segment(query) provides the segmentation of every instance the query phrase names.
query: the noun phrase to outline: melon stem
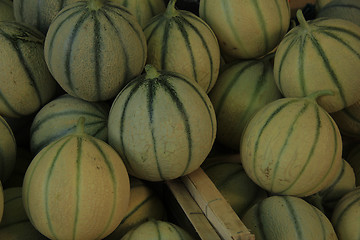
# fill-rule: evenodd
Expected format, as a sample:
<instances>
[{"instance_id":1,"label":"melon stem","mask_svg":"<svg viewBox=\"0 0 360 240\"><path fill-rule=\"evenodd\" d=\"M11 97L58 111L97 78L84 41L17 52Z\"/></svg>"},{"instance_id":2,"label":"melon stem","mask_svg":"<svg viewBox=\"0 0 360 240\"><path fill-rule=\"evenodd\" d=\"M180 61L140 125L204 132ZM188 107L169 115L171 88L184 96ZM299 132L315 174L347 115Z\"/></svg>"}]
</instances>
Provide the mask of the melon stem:
<instances>
[{"instance_id":1,"label":"melon stem","mask_svg":"<svg viewBox=\"0 0 360 240\"><path fill-rule=\"evenodd\" d=\"M76 126L76 134L80 134L78 135L84 134L85 119L86 118L82 116L82 117L79 118Z\"/></svg>"},{"instance_id":2,"label":"melon stem","mask_svg":"<svg viewBox=\"0 0 360 240\"><path fill-rule=\"evenodd\" d=\"M167 6L167 8L164 14L166 17L170 18L176 15L177 15L177 11L175 7L176 1L177 0L170 0Z\"/></svg>"},{"instance_id":3,"label":"melon stem","mask_svg":"<svg viewBox=\"0 0 360 240\"><path fill-rule=\"evenodd\" d=\"M309 28L309 25L303 14L301 9L298 9L296 13L296 16L298 21L300 25L301 26L305 28Z\"/></svg>"},{"instance_id":4,"label":"melon stem","mask_svg":"<svg viewBox=\"0 0 360 240\"><path fill-rule=\"evenodd\" d=\"M147 64L145 67L146 76L144 77L147 79L154 79L159 77L160 75L160 74L155 67L150 64Z\"/></svg>"},{"instance_id":5,"label":"melon stem","mask_svg":"<svg viewBox=\"0 0 360 240\"><path fill-rule=\"evenodd\" d=\"M314 92L310 94L307 96L306 97L306 98L316 101L317 98L322 96L329 95L334 95L334 92L330 90L320 90L315 92Z\"/></svg>"},{"instance_id":6,"label":"melon stem","mask_svg":"<svg viewBox=\"0 0 360 240\"><path fill-rule=\"evenodd\" d=\"M88 8L93 11L96 11L101 8L104 4L105 0L88 0Z\"/></svg>"}]
</instances>

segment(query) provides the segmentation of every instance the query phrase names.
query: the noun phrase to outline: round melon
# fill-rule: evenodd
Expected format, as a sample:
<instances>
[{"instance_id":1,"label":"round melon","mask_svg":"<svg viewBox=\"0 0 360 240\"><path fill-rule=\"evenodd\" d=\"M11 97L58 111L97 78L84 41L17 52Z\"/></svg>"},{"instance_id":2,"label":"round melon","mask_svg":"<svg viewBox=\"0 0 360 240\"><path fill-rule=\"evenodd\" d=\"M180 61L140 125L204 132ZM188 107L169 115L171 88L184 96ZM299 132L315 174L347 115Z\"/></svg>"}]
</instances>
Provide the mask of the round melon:
<instances>
[{"instance_id":1,"label":"round melon","mask_svg":"<svg viewBox=\"0 0 360 240\"><path fill-rule=\"evenodd\" d=\"M336 205L331 218L331 221L338 236L338 240L355 240L360 238L360 227L359 229L360 223L360 187L357 188L343 196Z\"/></svg>"},{"instance_id":2,"label":"round melon","mask_svg":"<svg viewBox=\"0 0 360 240\"><path fill-rule=\"evenodd\" d=\"M359 101L354 104L339 111L332 113L331 115L337 124L342 134L351 137L355 139L360 139L360 101Z\"/></svg>"},{"instance_id":3,"label":"round melon","mask_svg":"<svg viewBox=\"0 0 360 240\"><path fill-rule=\"evenodd\" d=\"M330 93L326 91L321 91L303 98L282 98L266 105L257 112L250 120L245 130L241 140L240 147L241 161L248 176L261 187L268 191L278 195L291 195L301 197L309 196L323 189L331 184L339 173L342 162L342 144L340 132L334 121L326 111L317 104L316 99L321 95Z\"/></svg>"},{"instance_id":4,"label":"round melon","mask_svg":"<svg viewBox=\"0 0 360 240\"><path fill-rule=\"evenodd\" d=\"M164 12L166 8L165 1L163 0L137 0L133 1L125 0L118 0L119 4L120 3L130 11L136 18L139 24L143 27L145 27L149 20L153 17Z\"/></svg>"},{"instance_id":5,"label":"round melon","mask_svg":"<svg viewBox=\"0 0 360 240\"><path fill-rule=\"evenodd\" d=\"M13 2L10 0L0 0L0 21L14 21L15 19L13 6Z\"/></svg>"},{"instance_id":6,"label":"round melon","mask_svg":"<svg viewBox=\"0 0 360 240\"><path fill-rule=\"evenodd\" d=\"M360 65L360 26L342 19L335 19L321 18L310 21L306 21L303 16L301 10L298 10L297 15L300 24L289 31L281 42L276 52L274 62L274 74L276 83L282 93L286 97L303 97L320 90L331 90L335 94L323 96L318 99L319 104L328 112L336 112L355 103L360 100L360 95L358 94L360 90L360 68L357 66Z\"/></svg>"},{"instance_id":7,"label":"round melon","mask_svg":"<svg viewBox=\"0 0 360 240\"><path fill-rule=\"evenodd\" d=\"M17 148L16 141L11 128L5 120L5 119L0 116L0 181L4 183L10 176L12 173L14 169L16 161L16 152Z\"/></svg>"},{"instance_id":8,"label":"round melon","mask_svg":"<svg viewBox=\"0 0 360 240\"><path fill-rule=\"evenodd\" d=\"M117 95L125 83L141 73L145 64L147 48L144 34L141 27L134 16L116 0L107 1L103 0L91 0L87 1L81 1L67 5L59 12L50 25L45 41L44 52L46 62L51 73L62 88L70 95L81 98L88 101L102 101L111 99Z\"/></svg>"},{"instance_id":9,"label":"round melon","mask_svg":"<svg viewBox=\"0 0 360 240\"><path fill-rule=\"evenodd\" d=\"M126 235L121 238L121 240L132 240L137 239L156 240L160 239L183 240L194 240L194 238L186 231L182 228L170 222L158 220L149 220L134 228L129 231Z\"/></svg>"},{"instance_id":10,"label":"round melon","mask_svg":"<svg viewBox=\"0 0 360 240\"><path fill-rule=\"evenodd\" d=\"M54 97L57 85L50 73L44 59L44 35L38 31L23 24L16 22L0 21L0 76L0 115L8 117L18 118L35 113L53 97Z\"/></svg>"},{"instance_id":11,"label":"round melon","mask_svg":"<svg viewBox=\"0 0 360 240\"><path fill-rule=\"evenodd\" d=\"M51 142L65 135L75 131L78 119L82 116L85 118L85 124L84 129L85 133L92 136L107 142L107 137L108 133L107 124L108 115L110 108L107 103L99 102L89 102L72 96L68 94L65 94L53 100L44 106L35 116L32 122L30 130L30 146L31 150L34 155Z\"/></svg>"},{"instance_id":12,"label":"round melon","mask_svg":"<svg viewBox=\"0 0 360 240\"><path fill-rule=\"evenodd\" d=\"M316 240L322 239L331 240L336 240L338 239L330 221L320 210L303 200L303 199L291 196L271 196L254 205L254 206L247 211L242 219L243 222L255 235L256 240Z\"/></svg>"},{"instance_id":13,"label":"round melon","mask_svg":"<svg viewBox=\"0 0 360 240\"><path fill-rule=\"evenodd\" d=\"M116 149L125 163L130 174L141 179L152 181L159 181L173 179L187 174L197 169L202 163L210 152L216 136L216 122L215 113L210 100L203 89L196 83L181 75L173 72L161 71L150 65L145 65L146 72L129 83L118 95L114 101L110 110L108 124L108 132L109 144Z\"/></svg>"},{"instance_id":14,"label":"round melon","mask_svg":"<svg viewBox=\"0 0 360 240\"><path fill-rule=\"evenodd\" d=\"M268 58L260 60L246 60L230 64L219 76L214 87L209 94L210 99L215 109L217 121L217 134L216 141L235 151L239 151L239 144L241 136L247 122L255 112L266 104L282 97L280 92L277 87L274 80L273 67Z\"/></svg>"},{"instance_id":15,"label":"round melon","mask_svg":"<svg viewBox=\"0 0 360 240\"><path fill-rule=\"evenodd\" d=\"M160 198L156 192L143 181L139 179L134 177L130 177L130 203L126 214L119 226L109 236L104 239L107 240L118 240L122 237L129 231L133 228L150 219L155 220L165 220L166 217L165 206Z\"/></svg>"},{"instance_id":16,"label":"round melon","mask_svg":"<svg viewBox=\"0 0 360 240\"><path fill-rule=\"evenodd\" d=\"M102 239L115 230L125 216L128 206L130 195L130 189L129 178L125 166L116 151L103 141L84 133L84 117L80 117L77 131L52 142L41 150L32 161L25 174L23 186L23 203L28 217L37 230L50 239Z\"/></svg>"},{"instance_id":17,"label":"round melon","mask_svg":"<svg viewBox=\"0 0 360 240\"><path fill-rule=\"evenodd\" d=\"M323 17L334 18L338 18L350 21L358 25L360 25L360 1L356 0L332 0L331 2L319 10L316 17L318 18Z\"/></svg>"},{"instance_id":18,"label":"round melon","mask_svg":"<svg viewBox=\"0 0 360 240\"><path fill-rule=\"evenodd\" d=\"M353 169L355 173L356 182L356 186L360 186L360 145L358 142L350 151L346 159Z\"/></svg>"},{"instance_id":19,"label":"round melon","mask_svg":"<svg viewBox=\"0 0 360 240\"><path fill-rule=\"evenodd\" d=\"M50 24L55 17L58 12L65 6L71 3L77 2L81 0L48 0L44 1L40 0L13 0L14 10L14 14L16 21L25 23L39 30L44 34L46 34Z\"/></svg>"},{"instance_id":20,"label":"round melon","mask_svg":"<svg viewBox=\"0 0 360 240\"><path fill-rule=\"evenodd\" d=\"M259 201L267 197L266 191L262 189L251 180L246 174L242 166L239 158L238 162L227 160L227 156L225 155L214 158L209 158L203 163L202 167L204 171L214 184L223 196L228 202L237 215L241 218L248 209L253 205Z\"/></svg>"},{"instance_id":21,"label":"round melon","mask_svg":"<svg viewBox=\"0 0 360 240\"><path fill-rule=\"evenodd\" d=\"M144 33L146 37L148 46L147 63L152 65L159 69L169 71L177 72L184 75L190 79L196 82L208 93L214 85L217 79L220 67L220 51L218 42L214 33L207 23L190 11L174 9L176 0L170 0L165 12L154 17L144 28Z\"/></svg>"},{"instance_id":22,"label":"round melon","mask_svg":"<svg viewBox=\"0 0 360 240\"><path fill-rule=\"evenodd\" d=\"M223 53L234 58L249 59L260 57L272 51L280 42L287 31L290 24L290 10L288 1L280 0L271 1L267 0L260 0L256 1L250 0L230 0L226 1L222 0L201 0L199 7L199 16L206 21L213 30L218 38L220 47Z\"/></svg>"}]
</instances>

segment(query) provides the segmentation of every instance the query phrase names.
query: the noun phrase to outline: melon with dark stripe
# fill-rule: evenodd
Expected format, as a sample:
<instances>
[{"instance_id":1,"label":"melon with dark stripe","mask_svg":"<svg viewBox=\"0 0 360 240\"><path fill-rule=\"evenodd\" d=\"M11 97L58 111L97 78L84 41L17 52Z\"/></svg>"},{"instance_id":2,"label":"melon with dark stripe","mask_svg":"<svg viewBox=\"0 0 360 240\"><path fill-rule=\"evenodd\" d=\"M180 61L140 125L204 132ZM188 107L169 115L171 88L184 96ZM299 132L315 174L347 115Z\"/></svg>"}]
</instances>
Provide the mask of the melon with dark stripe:
<instances>
[{"instance_id":1,"label":"melon with dark stripe","mask_svg":"<svg viewBox=\"0 0 360 240\"><path fill-rule=\"evenodd\" d=\"M41 150L32 161L25 174L23 186L23 201L26 213L34 227L49 239L103 239L113 231L118 226L125 215L128 207L130 192L129 178L125 166L116 151L103 141L84 133L83 127L85 118L81 117L77 126L77 131L52 142Z\"/></svg>"},{"instance_id":2,"label":"melon with dark stripe","mask_svg":"<svg viewBox=\"0 0 360 240\"><path fill-rule=\"evenodd\" d=\"M81 116L85 117L85 124L84 129L85 133L92 136L107 142L107 137L108 133L107 126L108 115L110 108L106 103L100 102L90 102L65 94L53 100L44 106L35 116L32 122L30 130L30 147L33 154L37 154L41 149L53 141L62 137L76 130L76 125L78 120Z\"/></svg>"},{"instance_id":3,"label":"melon with dark stripe","mask_svg":"<svg viewBox=\"0 0 360 240\"><path fill-rule=\"evenodd\" d=\"M9 178L13 171L15 166L16 160L16 153L17 147L15 138L12 130L6 121L0 115L0 181L4 182Z\"/></svg>"},{"instance_id":4,"label":"melon with dark stripe","mask_svg":"<svg viewBox=\"0 0 360 240\"><path fill-rule=\"evenodd\" d=\"M311 195L329 186L334 180L340 171L342 162L342 144L340 132L334 121L327 112L316 103L316 100L319 96L330 93L327 91L321 91L303 98L282 98L266 105L262 108L252 117L244 131L240 145L241 161L248 176L261 187L268 191L278 195L292 195L302 197Z\"/></svg>"},{"instance_id":5,"label":"melon with dark stripe","mask_svg":"<svg viewBox=\"0 0 360 240\"><path fill-rule=\"evenodd\" d=\"M44 34L46 34L48 30L50 24L58 12L65 6L72 3L80 1L81 0L48 0L44 1L40 0L13 0L14 10L14 14L16 21L25 23L39 30Z\"/></svg>"},{"instance_id":6,"label":"melon with dark stripe","mask_svg":"<svg viewBox=\"0 0 360 240\"><path fill-rule=\"evenodd\" d=\"M331 221L338 236L338 240L355 240L360 238L360 230L359 226L360 222L360 187L358 187L352 191L348 193L340 199L333 212L331 219Z\"/></svg>"},{"instance_id":7,"label":"melon with dark stripe","mask_svg":"<svg viewBox=\"0 0 360 240\"><path fill-rule=\"evenodd\" d=\"M256 240L320 240L318 239L334 240L338 239L330 221L320 210L303 200L303 199L291 196L271 196L254 205L252 208L247 211L242 219L243 222L255 235Z\"/></svg>"},{"instance_id":8,"label":"melon with dark stripe","mask_svg":"<svg viewBox=\"0 0 360 240\"><path fill-rule=\"evenodd\" d=\"M145 238L149 240L157 239L186 240L196 240L189 233L182 228L170 222L158 220L149 220L132 229L124 236L120 240L136 240Z\"/></svg>"},{"instance_id":9,"label":"melon with dark stripe","mask_svg":"<svg viewBox=\"0 0 360 240\"><path fill-rule=\"evenodd\" d=\"M8 117L19 118L36 112L52 98L55 94L57 84L52 77L48 69L44 59L44 35L34 29L17 22L0 21L0 50L1 54L0 63L0 95L0 115Z\"/></svg>"},{"instance_id":10,"label":"melon with dark stripe","mask_svg":"<svg viewBox=\"0 0 360 240\"><path fill-rule=\"evenodd\" d=\"M143 181L134 177L130 177L130 203L126 214L119 226L109 236L104 239L107 240L118 240L126 234L131 229L150 219L155 220L165 220L166 218L165 206L160 198L154 190Z\"/></svg>"},{"instance_id":11,"label":"melon with dark stripe","mask_svg":"<svg viewBox=\"0 0 360 240\"><path fill-rule=\"evenodd\" d=\"M358 25L360 25L360 1L356 0L334 0L319 10L316 17L318 18L323 17L334 18L338 18L350 21Z\"/></svg>"},{"instance_id":12,"label":"melon with dark stripe","mask_svg":"<svg viewBox=\"0 0 360 240\"><path fill-rule=\"evenodd\" d=\"M249 1L227 0L228 1L218 0L201 0L199 7L199 16L208 23L215 33L218 39L222 52L226 55L234 58L249 59L260 57L270 52L278 45L288 29L290 22L290 10L288 1L280 0L275 0L271 1L267 0Z\"/></svg>"},{"instance_id":13,"label":"melon with dark stripe","mask_svg":"<svg viewBox=\"0 0 360 240\"><path fill-rule=\"evenodd\" d=\"M15 20L15 17L13 11L13 2L10 0L0 0L0 21L11 21Z\"/></svg>"},{"instance_id":14,"label":"melon with dark stripe","mask_svg":"<svg viewBox=\"0 0 360 240\"><path fill-rule=\"evenodd\" d=\"M342 134L351 137L355 139L360 139L360 101L359 101L354 104L339 111L332 113L331 115L337 124Z\"/></svg>"},{"instance_id":15,"label":"melon with dark stripe","mask_svg":"<svg viewBox=\"0 0 360 240\"><path fill-rule=\"evenodd\" d=\"M219 73L220 63L220 51L217 39L212 30L204 21L194 14L188 11L175 9L175 4L176 0L170 0L165 12L154 17L144 28L144 32L146 37L148 48L147 59L147 63L152 65L159 69L176 72L184 75L199 84L207 93L211 90L215 83Z\"/></svg>"},{"instance_id":16,"label":"melon with dark stripe","mask_svg":"<svg viewBox=\"0 0 360 240\"><path fill-rule=\"evenodd\" d=\"M338 201L346 194L351 191L355 189L356 186L355 181L355 174L353 169L350 164L343 159L342 161L341 170L339 174L329 186L315 194L305 198L305 200L315 206L328 216L331 216L333 210Z\"/></svg>"},{"instance_id":17,"label":"melon with dark stripe","mask_svg":"<svg viewBox=\"0 0 360 240\"><path fill-rule=\"evenodd\" d=\"M146 72L133 80L120 92L114 101L110 110L108 124L108 132L109 143L117 150L124 161L130 174L141 179L152 181L159 181L173 179L189 173L197 169L202 163L211 150L216 134L216 121L214 109L204 90L196 83L177 73L165 71L161 71L150 65L145 65Z\"/></svg>"},{"instance_id":18,"label":"melon with dark stripe","mask_svg":"<svg viewBox=\"0 0 360 240\"><path fill-rule=\"evenodd\" d=\"M50 26L45 41L45 59L48 66L55 79L65 91L71 95L90 101L101 101L110 99L116 96L125 83L141 73L145 64L147 48L144 34L141 27L134 16L126 9L115 0L110 1L100 0L90 0L88 1L82 1L70 4L63 8L57 15Z\"/></svg>"},{"instance_id":19,"label":"melon with dark stripe","mask_svg":"<svg viewBox=\"0 0 360 240\"><path fill-rule=\"evenodd\" d=\"M280 44L276 52L274 62L274 70L275 80L280 90L285 97L302 97L310 94L316 91L327 89L333 91L335 95L323 96L318 99L319 104L329 112L336 112L355 103L360 100L360 77L360 67L360 26L342 19L336 19L320 18L310 21L306 21L303 16L301 10L298 10L297 15L300 24L289 31Z\"/></svg>"},{"instance_id":20,"label":"melon with dark stripe","mask_svg":"<svg viewBox=\"0 0 360 240\"><path fill-rule=\"evenodd\" d=\"M246 174L241 164L239 155L231 156L224 155L212 158L207 158L202 167L207 175L215 185L222 195L228 201L230 205L237 215L241 218L246 211L253 205L259 201L267 197L266 191L262 189L251 180ZM233 161L228 158L238 156L238 161Z\"/></svg>"},{"instance_id":21,"label":"melon with dark stripe","mask_svg":"<svg viewBox=\"0 0 360 240\"><path fill-rule=\"evenodd\" d=\"M133 0L118 0L119 4L120 3L130 11L136 18L139 23L142 27L146 27L145 26L151 18L165 11L166 7L164 0Z\"/></svg>"},{"instance_id":22,"label":"melon with dark stripe","mask_svg":"<svg viewBox=\"0 0 360 240\"><path fill-rule=\"evenodd\" d=\"M239 151L239 144L241 136L247 122L255 112L266 104L282 97L280 92L277 87L274 80L273 67L268 58L260 60L250 60L242 61L232 64L221 73L214 87L209 94L210 99L213 104L216 113L217 123L217 134L216 141L236 151Z\"/></svg>"}]
</instances>

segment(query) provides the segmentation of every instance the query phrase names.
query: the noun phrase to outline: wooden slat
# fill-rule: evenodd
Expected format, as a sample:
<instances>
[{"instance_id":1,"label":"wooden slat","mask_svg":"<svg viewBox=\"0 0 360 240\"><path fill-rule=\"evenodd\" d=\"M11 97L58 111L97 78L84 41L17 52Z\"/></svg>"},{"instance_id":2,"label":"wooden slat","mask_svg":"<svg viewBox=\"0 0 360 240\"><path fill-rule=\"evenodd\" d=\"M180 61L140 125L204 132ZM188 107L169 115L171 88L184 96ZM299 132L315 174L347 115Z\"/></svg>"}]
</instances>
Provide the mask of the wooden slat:
<instances>
[{"instance_id":1,"label":"wooden slat","mask_svg":"<svg viewBox=\"0 0 360 240\"><path fill-rule=\"evenodd\" d=\"M192 197L184 185L179 179L174 179L176 180L167 181L166 184L172 194L175 198L178 204L189 221L199 237L203 240L221 240L221 239L207 218L202 211L199 206ZM175 213L177 218L181 218L182 213ZM172 209L173 211L178 206L173 206Z\"/></svg>"},{"instance_id":2,"label":"wooden slat","mask_svg":"<svg viewBox=\"0 0 360 240\"><path fill-rule=\"evenodd\" d=\"M223 240L254 240L255 236L249 232L249 231L236 214L228 203L203 170L201 168L185 176L181 177L181 179L188 190L217 232Z\"/></svg>"}]
</instances>

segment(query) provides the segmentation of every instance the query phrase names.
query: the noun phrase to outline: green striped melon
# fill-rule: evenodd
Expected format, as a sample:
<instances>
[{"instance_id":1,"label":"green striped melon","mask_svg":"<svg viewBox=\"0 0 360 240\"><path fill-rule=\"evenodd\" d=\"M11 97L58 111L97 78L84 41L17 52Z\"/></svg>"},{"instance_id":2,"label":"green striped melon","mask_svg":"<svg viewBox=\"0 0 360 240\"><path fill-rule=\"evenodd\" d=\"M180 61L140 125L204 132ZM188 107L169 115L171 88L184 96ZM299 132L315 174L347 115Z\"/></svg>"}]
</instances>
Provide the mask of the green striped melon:
<instances>
[{"instance_id":1,"label":"green striped melon","mask_svg":"<svg viewBox=\"0 0 360 240\"><path fill-rule=\"evenodd\" d=\"M0 239L13 240L48 240L48 238L47 238L34 228L34 227L30 221L20 222L16 224L12 225L10 225L4 228L0 228Z\"/></svg>"},{"instance_id":2,"label":"green striped melon","mask_svg":"<svg viewBox=\"0 0 360 240\"><path fill-rule=\"evenodd\" d=\"M254 205L252 208L247 211L242 219L243 222L255 235L256 240L320 240L318 239L334 240L338 239L330 221L320 210L303 200L303 199L291 196L271 196Z\"/></svg>"},{"instance_id":3,"label":"green striped melon","mask_svg":"<svg viewBox=\"0 0 360 240\"><path fill-rule=\"evenodd\" d=\"M360 95L358 94L360 90L360 69L358 66L360 63L360 26L342 19L335 19L321 18L306 22L300 9L297 14L300 25L290 30L281 42L276 52L274 62L274 74L276 83L282 93L286 97L303 97L320 90L330 90L334 92L334 95L323 96L318 99L319 104L329 112L336 112L355 103L360 100Z\"/></svg>"},{"instance_id":4,"label":"green striped melon","mask_svg":"<svg viewBox=\"0 0 360 240\"><path fill-rule=\"evenodd\" d=\"M164 12L166 8L166 6L164 0L145 0L147 1L141 0L118 0L121 4L129 10L136 18L139 23L142 27L145 27L149 20L153 17Z\"/></svg>"},{"instance_id":5,"label":"green striped melon","mask_svg":"<svg viewBox=\"0 0 360 240\"><path fill-rule=\"evenodd\" d=\"M0 181L4 183L10 176L14 169L16 161L16 153L17 147L15 138L13 134L12 130L4 118L3 119L0 114Z\"/></svg>"},{"instance_id":6,"label":"green striped melon","mask_svg":"<svg viewBox=\"0 0 360 240\"><path fill-rule=\"evenodd\" d=\"M236 161L229 160L227 155L224 155L213 158L207 158L205 162L202 165L203 170L212 181L225 199L229 202L230 205L237 215L241 218L248 209L253 205L259 201L267 197L266 191L262 189L251 180L246 174L241 164L239 155L237 155L239 160L235 162Z\"/></svg>"},{"instance_id":7,"label":"green striped melon","mask_svg":"<svg viewBox=\"0 0 360 240\"><path fill-rule=\"evenodd\" d=\"M199 168L212 148L216 134L216 121L214 109L206 93L199 85L183 76L174 72L161 71L150 65L145 65L146 72L133 80L120 92L114 101L110 110L108 124L108 143L116 149L125 163L130 174L141 179L152 181L159 181L173 179L187 174Z\"/></svg>"},{"instance_id":8,"label":"green striped melon","mask_svg":"<svg viewBox=\"0 0 360 240\"><path fill-rule=\"evenodd\" d=\"M4 202L4 197L3 188L0 180L0 224L1 224L3 216L4 208L5 207Z\"/></svg>"},{"instance_id":9,"label":"green striped melon","mask_svg":"<svg viewBox=\"0 0 360 240\"><path fill-rule=\"evenodd\" d=\"M342 145L341 136L338 128L334 121L327 112L316 103L316 100L320 95L329 94L329 91L321 91L303 98L282 98L266 105L257 112L250 120L244 131L240 145L241 161L248 176L258 185L268 191L278 195L291 195L301 197L309 196L325 188L331 184L339 173L342 162Z\"/></svg>"},{"instance_id":10,"label":"green striped melon","mask_svg":"<svg viewBox=\"0 0 360 240\"><path fill-rule=\"evenodd\" d=\"M27 214L31 222L37 230L50 239L103 239L113 231L119 225L127 210L130 196L130 189L129 178L125 166L116 151L103 141L84 133L84 117L80 117L76 132L63 137L49 144L38 153L32 161L25 174L23 186L23 203Z\"/></svg>"},{"instance_id":11,"label":"green striped melon","mask_svg":"<svg viewBox=\"0 0 360 240\"><path fill-rule=\"evenodd\" d=\"M350 164L354 171L355 175L356 182L356 186L360 186L360 145L358 142L349 152L349 153L346 159L349 164Z\"/></svg>"},{"instance_id":12,"label":"green striped melon","mask_svg":"<svg viewBox=\"0 0 360 240\"><path fill-rule=\"evenodd\" d=\"M246 60L237 62L229 65L219 76L214 87L209 94L210 99L215 109L217 121L217 134L216 141L236 151L239 151L239 144L241 136L247 122L258 109L271 102L282 97L280 92L277 87L274 80L273 67L268 58L259 60Z\"/></svg>"},{"instance_id":13,"label":"green striped melon","mask_svg":"<svg viewBox=\"0 0 360 240\"><path fill-rule=\"evenodd\" d=\"M165 239L172 240L194 240L195 238L190 235L187 231L177 225L170 222L158 220L149 220L132 229L124 236L119 240L138 240L142 239L151 240Z\"/></svg>"},{"instance_id":14,"label":"green striped melon","mask_svg":"<svg viewBox=\"0 0 360 240\"><path fill-rule=\"evenodd\" d=\"M146 37L148 47L147 58L147 63L152 65L161 70L177 72L184 75L197 83L208 93L214 85L218 76L220 67L220 51L217 39L211 28L200 18L189 11L183 10L177 10L175 7L176 0L171 0L169 3L165 12L154 17L144 28L144 33Z\"/></svg>"},{"instance_id":15,"label":"green striped melon","mask_svg":"<svg viewBox=\"0 0 360 240\"><path fill-rule=\"evenodd\" d=\"M57 86L48 69L44 59L44 36L38 31L23 24L16 22L0 21L0 51L1 55L0 62L0 115L4 116L17 118L35 113L53 97Z\"/></svg>"},{"instance_id":16,"label":"green striped melon","mask_svg":"<svg viewBox=\"0 0 360 240\"><path fill-rule=\"evenodd\" d=\"M348 193L340 199L333 212L331 219L331 221L338 236L338 240L356 240L360 238L360 227L359 229L360 221L360 187L358 187L352 191Z\"/></svg>"},{"instance_id":17,"label":"green striped melon","mask_svg":"<svg viewBox=\"0 0 360 240\"><path fill-rule=\"evenodd\" d=\"M330 185L324 189L315 194L305 198L306 201L312 204L318 208L324 213L328 216L330 216L335 206L340 199L346 194L351 191L355 189L356 185L355 182L355 174L353 169L349 163L343 159L342 162L341 169L338 175Z\"/></svg>"},{"instance_id":18,"label":"green striped melon","mask_svg":"<svg viewBox=\"0 0 360 240\"><path fill-rule=\"evenodd\" d=\"M59 11L67 5L81 0L48 0L44 1L40 0L13 0L14 14L16 21L25 23L39 30L44 34L46 34L51 23L54 18Z\"/></svg>"},{"instance_id":19,"label":"green striped melon","mask_svg":"<svg viewBox=\"0 0 360 240\"><path fill-rule=\"evenodd\" d=\"M126 214L119 226L115 229L116 230L104 239L107 240L118 240L122 237L129 231L133 228L150 219L155 220L165 220L166 218L165 206L164 204L156 192L143 181L139 179L134 177L130 177L130 203Z\"/></svg>"},{"instance_id":20,"label":"green striped melon","mask_svg":"<svg viewBox=\"0 0 360 240\"><path fill-rule=\"evenodd\" d=\"M334 119L338 126L342 134L351 137L355 139L360 139L360 101L358 101L350 106L338 111L331 114L332 118Z\"/></svg>"},{"instance_id":21,"label":"green striped melon","mask_svg":"<svg viewBox=\"0 0 360 240\"><path fill-rule=\"evenodd\" d=\"M0 0L0 21L14 21L15 19L13 6L13 2L10 0Z\"/></svg>"},{"instance_id":22,"label":"green striped melon","mask_svg":"<svg viewBox=\"0 0 360 240\"><path fill-rule=\"evenodd\" d=\"M356 0L334 0L319 10L316 17L318 18L323 17L334 18L338 18L350 21L358 25L360 25L360 1Z\"/></svg>"},{"instance_id":23,"label":"green striped melon","mask_svg":"<svg viewBox=\"0 0 360 240\"><path fill-rule=\"evenodd\" d=\"M235 58L250 59L263 56L273 50L280 42L287 31L290 24L290 10L288 1L282 0L273 0L275 1L263 0L254 1L252 0L230 0L226 1L220 0L201 0L199 7L199 16L208 23L215 33L219 41L220 48L224 54Z\"/></svg>"},{"instance_id":24,"label":"green striped melon","mask_svg":"<svg viewBox=\"0 0 360 240\"><path fill-rule=\"evenodd\" d=\"M81 98L88 101L102 101L111 99L117 95L125 83L141 73L145 64L147 48L145 37L141 27L134 16L126 9L115 0L108 1L102 0L91 0L87 1L82 1L70 4L63 8L56 16L50 25L45 40L44 53L46 62L51 73L62 88L70 95Z\"/></svg>"},{"instance_id":25,"label":"green striped melon","mask_svg":"<svg viewBox=\"0 0 360 240\"><path fill-rule=\"evenodd\" d=\"M32 122L30 130L30 148L33 154L37 154L40 150L53 141L60 138L65 135L75 131L77 122L81 116L85 117L85 124L84 129L85 133L92 136L107 142L107 137L108 133L107 124L108 115L110 108L107 103L99 102L89 102L72 96L68 94L64 94L53 100L40 109L35 116Z\"/></svg>"}]
</instances>

